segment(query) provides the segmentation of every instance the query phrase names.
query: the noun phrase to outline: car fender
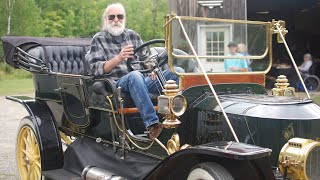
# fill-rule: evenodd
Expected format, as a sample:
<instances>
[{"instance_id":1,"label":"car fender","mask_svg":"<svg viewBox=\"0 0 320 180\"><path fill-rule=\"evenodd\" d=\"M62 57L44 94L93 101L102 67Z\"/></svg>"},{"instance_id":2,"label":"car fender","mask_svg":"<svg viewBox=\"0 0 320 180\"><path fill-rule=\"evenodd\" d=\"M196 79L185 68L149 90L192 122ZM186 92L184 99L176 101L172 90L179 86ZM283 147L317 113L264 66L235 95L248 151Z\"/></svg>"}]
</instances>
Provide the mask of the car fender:
<instances>
[{"instance_id":1,"label":"car fender","mask_svg":"<svg viewBox=\"0 0 320 180\"><path fill-rule=\"evenodd\" d=\"M63 164L63 154L62 145L59 132L56 123L49 107L44 103L35 99L24 96L8 96L5 98L19 103L23 105L29 114L31 116L26 117L32 122L35 128L35 132L39 143L39 147L41 156L41 167L42 171L44 171L62 168Z\"/></svg>"},{"instance_id":2,"label":"car fender","mask_svg":"<svg viewBox=\"0 0 320 180\"><path fill-rule=\"evenodd\" d=\"M216 148L215 144L218 143L213 143L197 146L179 151L169 156L159 163L153 170L150 174L145 177L145 179L187 179L188 175L194 166L200 163L207 162L214 162L222 166L236 179L259 179L264 180L275 179L272 171L272 167L270 161L270 157L271 149L263 148L251 145L247 145L243 143L231 142L238 147L233 150L225 150L222 148ZM250 153L244 151L251 147L256 147L256 152L252 152Z\"/></svg>"}]
</instances>

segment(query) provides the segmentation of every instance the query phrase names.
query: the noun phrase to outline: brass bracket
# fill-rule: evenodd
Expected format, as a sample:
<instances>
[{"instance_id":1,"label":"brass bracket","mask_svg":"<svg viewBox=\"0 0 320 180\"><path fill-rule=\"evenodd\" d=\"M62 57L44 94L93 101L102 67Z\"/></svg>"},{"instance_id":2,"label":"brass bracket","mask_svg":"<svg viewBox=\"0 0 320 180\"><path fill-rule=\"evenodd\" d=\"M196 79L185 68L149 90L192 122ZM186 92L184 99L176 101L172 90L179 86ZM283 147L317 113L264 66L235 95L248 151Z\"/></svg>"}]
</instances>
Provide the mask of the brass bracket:
<instances>
[{"instance_id":1,"label":"brass bracket","mask_svg":"<svg viewBox=\"0 0 320 180\"><path fill-rule=\"evenodd\" d=\"M279 20L277 21L273 19L271 23L271 33L273 34L277 34L277 39L278 43L284 43L280 35L280 32L284 37L288 32L288 31L285 26L285 21ZM279 27L280 31L278 31L277 26Z\"/></svg>"}]
</instances>

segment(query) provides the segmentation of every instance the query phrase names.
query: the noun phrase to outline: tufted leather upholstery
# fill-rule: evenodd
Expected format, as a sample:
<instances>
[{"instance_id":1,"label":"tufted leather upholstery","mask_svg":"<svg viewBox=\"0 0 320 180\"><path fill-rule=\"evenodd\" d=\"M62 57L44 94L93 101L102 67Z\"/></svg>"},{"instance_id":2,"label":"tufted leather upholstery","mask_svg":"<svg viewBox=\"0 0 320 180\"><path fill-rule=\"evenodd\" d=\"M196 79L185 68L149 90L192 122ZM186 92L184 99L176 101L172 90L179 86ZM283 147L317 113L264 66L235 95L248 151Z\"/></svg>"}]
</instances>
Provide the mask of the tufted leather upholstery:
<instances>
[{"instance_id":1,"label":"tufted leather upholstery","mask_svg":"<svg viewBox=\"0 0 320 180\"><path fill-rule=\"evenodd\" d=\"M38 46L28 50L27 53L40 59L44 60L44 63L45 61L47 67L53 72L58 72L68 74L86 75L90 74L89 66L88 61L85 60L85 55L89 48L88 46L84 48L80 46L47 46L41 47L43 46Z\"/></svg>"}]
</instances>

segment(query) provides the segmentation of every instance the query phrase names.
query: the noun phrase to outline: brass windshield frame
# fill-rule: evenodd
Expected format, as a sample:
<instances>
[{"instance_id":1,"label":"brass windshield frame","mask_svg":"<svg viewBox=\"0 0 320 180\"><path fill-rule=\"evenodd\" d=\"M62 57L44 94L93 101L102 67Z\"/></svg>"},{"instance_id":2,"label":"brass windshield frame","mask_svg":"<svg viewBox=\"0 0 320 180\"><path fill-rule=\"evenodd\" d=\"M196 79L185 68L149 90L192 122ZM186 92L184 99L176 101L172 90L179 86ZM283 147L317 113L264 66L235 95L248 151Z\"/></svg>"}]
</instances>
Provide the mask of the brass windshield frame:
<instances>
[{"instance_id":1,"label":"brass windshield frame","mask_svg":"<svg viewBox=\"0 0 320 180\"><path fill-rule=\"evenodd\" d=\"M266 50L262 55L258 56L252 56L240 57L243 59L262 59L269 55L269 64L267 68L263 71L240 72L212 72L207 74L216 75L226 75L249 74L267 74L270 70L272 66L272 37L273 31L271 22L251 21L244 20L222 19L216 18L196 17L182 16L178 16L173 13L170 15L166 16L165 29L166 34L165 38L166 42L165 46L168 51L168 64L172 72L181 76L199 76L203 74L201 72L193 73L177 73L173 67L173 57L182 58L192 58L196 56L192 55L177 55L173 53L172 36L172 24L173 20L197 20L217 22L231 23L248 24L262 25L266 25ZM228 56L197 56L200 58L204 58L209 57L218 59L218 58L222 59L224 58L233 59L240 58L236 56L232 57Z\"/></svg>"}]
</instances>

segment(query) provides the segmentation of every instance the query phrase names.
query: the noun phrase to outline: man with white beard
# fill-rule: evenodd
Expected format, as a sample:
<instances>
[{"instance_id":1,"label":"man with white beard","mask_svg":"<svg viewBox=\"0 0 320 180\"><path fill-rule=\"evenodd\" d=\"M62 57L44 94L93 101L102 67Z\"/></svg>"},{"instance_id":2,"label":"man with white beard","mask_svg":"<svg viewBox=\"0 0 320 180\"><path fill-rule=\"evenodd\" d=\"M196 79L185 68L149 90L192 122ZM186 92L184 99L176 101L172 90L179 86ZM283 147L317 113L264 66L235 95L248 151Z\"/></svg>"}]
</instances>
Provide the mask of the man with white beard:
<instances>
[{"instance_id":1,"label":"man with white beard","mask_svg":"<svg viewBox=\"0 0 320 180\"><path fill-rule=\"evenodd\" d=\"M93 38L90 50L89 62L92 73L96 76L103 76L115 81L117 87L121 87L122 92L129 94L138 108L144 123L149 132L149 138L153 140L159 136L164 126L160 123L148 92L153 93L157 93L158 91L157 86L160 87L152 72L149 77L144 77L140 72L136 71L129 72L126 62L127 58L133 58L134 49L141 45L143 43L140 36L132 30L125 28L126 17L123 5L119 3L115 3L108 6L105 10L102 17L102 29ZM174 75L170 70L164 71L164 75L167 80L171 79L178 82L178 76ZM183 72L182 68L174 68L179 72Z\"/></svg>"}]
</instances>

